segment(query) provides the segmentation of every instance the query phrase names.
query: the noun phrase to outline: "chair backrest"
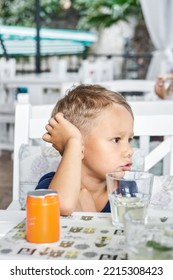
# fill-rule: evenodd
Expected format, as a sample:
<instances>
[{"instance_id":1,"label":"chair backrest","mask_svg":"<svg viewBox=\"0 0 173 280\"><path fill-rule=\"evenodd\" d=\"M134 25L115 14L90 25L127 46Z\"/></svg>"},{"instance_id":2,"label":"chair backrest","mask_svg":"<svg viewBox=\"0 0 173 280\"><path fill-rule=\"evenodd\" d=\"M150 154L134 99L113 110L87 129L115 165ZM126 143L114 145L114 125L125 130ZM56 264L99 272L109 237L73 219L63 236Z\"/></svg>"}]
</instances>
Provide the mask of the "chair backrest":
<instances>
[{"instance_id":1,"label":"chair backrest","mask_svg":"<svg viewBox=\"0 0 173 280\"><path fill-rule=\"evenodd\" d=\"M14 152L13 175L13 200L18 200L19 198L19 151L22 144L29 144L32 140L37 139L41 139L46 130L45 131L45 126L49 119L54 105L31 105L27 103L25 104L18 104L16 105L15 116L15 122L14 145Z\"/></svg>"},{"instance_id":2,"label":"chair backrest","mask_svg":"<svg viewBox=\"0 0 173 280\"><path fill-rule=\"evenodd\" d=\"M92 61L88 60L83 60L81 63L80 70L79 68L80 80L84 83L99 83L102 81L108 81L113 79L114 75L114 64L113 59L107 59L106 57L104 58L96 58L96 59Z\"/></svg>"},{"instance_id":3,"label":"chair backrest","mask_svg":"<svg viewBox=\"0 0 173 280\"><path fill-rule=\"evenodd\" d=\"M128 101L135 115L161 115L159 114L164 115L173 114L173 100L159 100L153 101L142 100L138 101Z\"/></svg>"},{"instance_id":4,"label":"chair backrest","mask_svg":"<svg viewBox=\"0 0 173 280\"><path fill-rule=\"evenodd\" d=\"M0 60L0 81L4 81L2 80L7 79L13 78L16 74L16 60L13 58L9 59L11 60L6 60L6 59L2 57Z\"/></svg>"},{"instance_id":5,"label":"chair backrest","mask_svg":"<svg viewBox=\"0 0 173 280\"><path fill-rule=\"evenodd\" d=\"M173 152L172 148L173 134L173 100L158 100L156 101L129 101L133 111L135 118L135 123L134 132L136 136L140 136L139 140L139 144L140 148L144 150L146 156L145 161L145 169L148 170L163 158L163 175L169 174L173 176ZM150 139L151 136L163 136L164 140L157 145L156 149L150 152L151 148L151 144Z\"/></svg>"},{"instance_id":6,"label":"chair backrest","mask_svg":"<svg viewBox=\"0 0 173 280\"><path fill-rule=\"evenodd\" d=\"M125 79L123 80L114 80L106 81L99 83L101 85L111 90L120 92L121 93L128 93L129 99L133 93L134 96L135 94L135 99L140 93L140 99L141 97L141 93L143 93L145 99L148 95L149 97L149 99L157 99L157 97L155 93L154 94L154 89L155 81L138 79L134 79L128 80L129 79Z\"/></svg>"},{"instance_id":7,"label":"chair backrest","mask_svg":"<svg viewBox=\"0 0 173 280\"><path fill-rule=\"evenodd\" d=\"M169 115L163 114L165 115L158 114L156 115L135 115L134 130L134 135L136 136L140 136L140 147L144 150L146 155L145 160L145 170L147 171L151 168L162 159L164 159L168 154L169 156L169 160L168 158L169 163L166 162L164 168L163 174L166 175L166 174L173 175L173 114ZM150 136L163 136L164 138L157 147L150 152L149 151L150 149L149 144L150 142L148 138Z\"/></svg>"},{"instance_id":8,"label":"chair backrest","mask_svg":"<svg viewBox=\"0 0 173 280\"><path fill-rule=\"evenodd\" d=\"M19 150L22 144L29 144L32 139L37 139L42 138L42 136L45 132L45 126L48 121L50 117L51 112L53 108L53 105L40 105L20 104L16 104L15 121L15 126L14 149L14 156L13 179L13 200L19 200ZM153 111L150 107L152 114L146 113L148 104L145 105L143 103L143 113L140 115L136 108L135 118L134 133L137 136L147 137L150 136L164 136L165 140L154 150L146 156L145 165L145 170L149 170L152 166L162 158L169 153L170 154L169 167L168 173L173 176L173 112L166 114L161 111L154 114L156 108L156 104L153 104ZM131 103L132 107L137 105Z\"/></svg>"}]
</instances>

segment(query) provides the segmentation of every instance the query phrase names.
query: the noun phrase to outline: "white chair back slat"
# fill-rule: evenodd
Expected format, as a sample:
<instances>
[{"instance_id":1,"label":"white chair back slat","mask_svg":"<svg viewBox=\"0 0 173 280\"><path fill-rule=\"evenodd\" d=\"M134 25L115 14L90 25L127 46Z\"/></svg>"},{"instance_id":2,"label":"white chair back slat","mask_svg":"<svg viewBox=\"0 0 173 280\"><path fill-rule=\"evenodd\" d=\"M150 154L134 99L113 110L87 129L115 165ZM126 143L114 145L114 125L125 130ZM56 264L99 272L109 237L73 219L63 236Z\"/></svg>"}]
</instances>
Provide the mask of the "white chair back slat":
<instances>
[{"instance_id":1,"label":"white chair back slat","mask_svg":"<svg viewBox=\"0 0 173 280\"><path fill-rule=\"evenodd\" d=\"M19 150L21 145L24 144L28 144L29 142L29 133L30 113L30 105L28 104L22 104L20 105L16 105L15 120L15 126L14 143L14 147L13 166L13 200L18 200L19 196Z\"/></svg>"},{"instance_id":2,"label":"white chair back slat","mask_svg":"<svg viewBox=\"0 0 173 280\"><path fill-rule=\"evenodd\" d=\"M135 121L135 134L141 134L139 139L140 143L140 147L144 150L146 156L150 151L150 136L164 136L164 139L170 135L172 135L172 131L173 127L172 123L173 105L173 101L169 100L159 100L155 101L129 101L135 116L137 115L139 117ZM171 168L172 164L171 157L170 159L171 154L170 153L166 156L163 156L163 174L167 174L169 172L172 174ZM157 151L153 156L154 160L156 159ZM149 159L151 165L151 161L152 153ZM149 165L146 163L147 166ZM146 161L147 163L147 158Z\"/></svg>"},{"instance_id":3,"label":"white chair back slat","mask_svg":"<svg viewBox=\"0 0 173 280\"><path fill-rule=\"evenodd\" d=\"M173 138L173 115L168 115L165 114L161 115L142 115L135 115L134 128L134 135L137 136L144 137L144 141L140 143L140 148L144 149L146 156L149 152L149 137L152 136L163 136L164 138L163 142L160 143L155 150L152 151L145 160L145 170L149 170L149 169L163 158L165 160L164 164L168 165L167 166L166 169L164 166L164 175L168 174L173 175L173 164L172 157L173 151L172 147L173 143L172 144ZM165 155L169 154L169 164L165 162L167 162ZM146 143L147 147L146 149L145 145ZM170 137L167 136L172 136Z\"/></svg>"},{"instance_id":4,"label":"white chair back slat","mask_svg":"<svg viewBox=\"0 0 173 280\"><path fill-rule=\"evenodd\" d=\"M171 148L170 146L171 151L169 161L170 159L170 173L172 176L173 172L173 136L171 136Z\"/></svg>"},{"instance_id":5,"label":"white chair back slat","mask_svg":"<svg viewBox=\"0 0 173 280\"><path fill-rule=\"evenodd\" d=\"M98 84L100 84L111 90L115 91L124 92L153 92L154 88L155 81L147 80L143 80L137 79L131 80L125 79L127 80L117 80L107 81L100 83Z\"/></svg>"},{"instance_id":6,"label":"white chair back slat","mask_svg":"<svg viewBox=\"0 0 173 280\"><path fill-rule=\"evenodd\" d=\"M102 58L98 58L92 61L88 60L83 60L81 63L80 70L79 68L80 81L84 83L99 83L102 81L108 81L113 79L114 77L114 63L113 59Z\"/></svg>"},{"instance_id":7,"label":"white chair back slat","mask_svg":"<svg viewBox=\"0 0 173 280\"><path fill-rule=\"evenodd\" d=\"M164 115L135 115L134 128L134 133L135 135L146 136L166 136L173 135L173 114L171 115L166 115L162 114Z\"/></svg>"},{"instance_id":8,"label":"white chair back slat","mask_svg":"<svg viewBox=\"0 0 173 280\"><path fill-rule=\"evenodd\" d=\"M147 171L151 168L162 159L171 151L171 143L173 140L171 136L161 143L145 157L145 170ZM171 165L170 167L170 173L171 171Z\"/></svg>"},{"instance_id":9,"label":"white chair back slat","mask_svg":"<svg viewBox=\"0 0 173 280\"><path fill-rule=\"evenodd\" d=\"M141 101L129 101L129 103L132 109L134 114L141 115L159 115L159 114L163 115L173 114L173 100L165 100L149 101L145 101L147 100Z\"/></svg>"}]
</instances>

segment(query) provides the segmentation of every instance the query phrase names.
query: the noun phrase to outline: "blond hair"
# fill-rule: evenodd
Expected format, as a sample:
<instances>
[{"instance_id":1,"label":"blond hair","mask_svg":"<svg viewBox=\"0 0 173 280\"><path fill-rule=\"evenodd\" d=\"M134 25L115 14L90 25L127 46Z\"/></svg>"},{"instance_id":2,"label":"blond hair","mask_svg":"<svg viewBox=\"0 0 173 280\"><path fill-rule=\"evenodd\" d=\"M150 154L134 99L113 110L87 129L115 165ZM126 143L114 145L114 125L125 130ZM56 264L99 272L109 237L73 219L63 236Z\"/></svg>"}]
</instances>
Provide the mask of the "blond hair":
<instances>
[{"instance_id":1,"label":"blond hair","mask_svg":"<svg viewBox=\"0 0 173 280\"><path fill-rule=\"evenodd\" d=\"M109 90L99 85L86 85L82 84L80 85L69 89L64 97L58 101L54 108L52 112L52 118L59 112L63 112L65 118L75 125L82 133L87 133L92 126L94 121L100 114L103 110L112 105L116 104L120 105L124 107L129 111L133 119L133 114L132 110L130 106L125 99L120 93Z\"/></svg>"}]
</instances>

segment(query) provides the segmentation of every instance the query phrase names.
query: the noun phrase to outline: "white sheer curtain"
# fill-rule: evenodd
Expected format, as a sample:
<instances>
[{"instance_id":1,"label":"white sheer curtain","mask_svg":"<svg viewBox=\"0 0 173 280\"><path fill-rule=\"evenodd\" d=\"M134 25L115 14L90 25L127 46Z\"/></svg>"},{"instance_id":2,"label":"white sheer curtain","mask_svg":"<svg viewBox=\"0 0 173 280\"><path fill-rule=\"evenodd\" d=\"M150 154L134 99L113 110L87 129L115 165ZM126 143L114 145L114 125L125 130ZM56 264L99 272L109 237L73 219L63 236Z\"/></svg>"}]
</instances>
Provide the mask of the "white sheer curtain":
<instances>
[{"instance_id":1,"label":"white sheer curtain","mask_svg":"<svg viewBox=\"0 0 173 280\"><path fill-rule=\"evenodd\" d=\"M173 0L140 0L141 5L146 25L152 41L156 49L153 54L153 57L151 61L147 75L147 79L155 79L158 74L163 74L169 72L173 69L173 51L172 53L173 47Z\"/></svg>"}]
</instances>

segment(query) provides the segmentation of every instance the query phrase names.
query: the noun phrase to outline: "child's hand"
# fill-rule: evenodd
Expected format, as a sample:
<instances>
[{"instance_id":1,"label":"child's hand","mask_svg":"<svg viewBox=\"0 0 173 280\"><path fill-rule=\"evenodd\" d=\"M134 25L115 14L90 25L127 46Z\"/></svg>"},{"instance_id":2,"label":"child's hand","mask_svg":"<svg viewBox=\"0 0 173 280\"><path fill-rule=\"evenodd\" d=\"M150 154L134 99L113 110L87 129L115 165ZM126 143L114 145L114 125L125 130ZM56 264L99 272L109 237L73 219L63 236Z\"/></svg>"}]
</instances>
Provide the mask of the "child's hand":
<instances>
[{"instance_id":1,"label":"child's hand","mask_svg":"<svg viewBox=\"0 0 173 280\"><path fill-rule=\"evenodd\" d=\"M166 92L165 85L165 81L163 77L162 76L158 76L157 81L156 79L155 89L155 93L162 99L166 98L165 97L165 90Z\"/></svg>"},{"instance_id":2,"label":"child's hand","mask_svg":"<svg viewBox=\"0 0 173 280\"><path fill-rule=\"evenodd\" d=\"M53 146L62 154L64 150L68 143L74 139L78 140L80 144L81 142L81 134L77 127L76 127L71 123L67 120L65 119L62 113L57 113L54 118L51 118L46 126L47 133L44 134L42 138L47 142L52 143Z\"/></svg>"}]
</instances>

